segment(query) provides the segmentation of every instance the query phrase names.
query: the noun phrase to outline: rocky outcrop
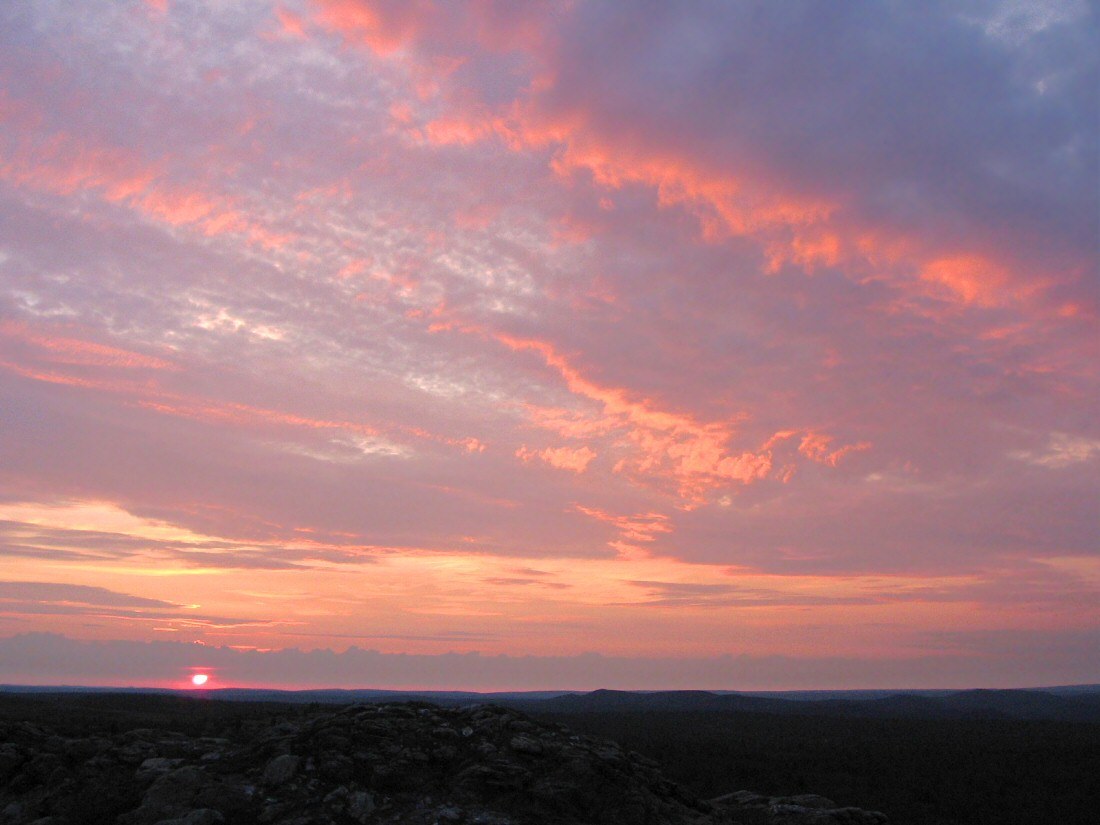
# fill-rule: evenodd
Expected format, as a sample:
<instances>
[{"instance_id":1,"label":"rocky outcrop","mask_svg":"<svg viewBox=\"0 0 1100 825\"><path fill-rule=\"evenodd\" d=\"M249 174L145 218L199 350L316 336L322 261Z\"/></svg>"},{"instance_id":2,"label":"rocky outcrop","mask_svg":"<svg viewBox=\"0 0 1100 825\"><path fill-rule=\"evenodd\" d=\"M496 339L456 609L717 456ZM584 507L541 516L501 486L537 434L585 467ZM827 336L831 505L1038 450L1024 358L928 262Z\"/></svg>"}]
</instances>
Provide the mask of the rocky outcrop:
<instances>
[{"instance_id":1,"label":"rocky outcrop","mask_svg":"<svg viewBox=\"0 0 1100 825\"><path fill-rule=\"evenodd\" d=\"M769 797L746 791L739 791L710 800L717 811L728 816L730 821L752 825L886 825L888 819L883 813L850 807L842 807L822 796L807 794L784 797Z\"/></svg>"},{"instance_id":2,"label":"rocky outcrop","mask_svg":"<svg viewBox=\"0 0 1100 825\"><path fill-rule=\"evenodd\" d=\"M561 726L540 723L511 710L487 706L451 710L423 704L387 704L305 712L238 726L217 737L193 737L142 728L121 734L67 737L30 722L0 723L0 825L397 825L541 825L545 823L609 825L717 825L736 822L782 825L881 825L884 816L836 806L820 797L767 798L741 792L704 803L662 776L654 762L608 741L578 735Z\"/></svg>"}]
</instances>

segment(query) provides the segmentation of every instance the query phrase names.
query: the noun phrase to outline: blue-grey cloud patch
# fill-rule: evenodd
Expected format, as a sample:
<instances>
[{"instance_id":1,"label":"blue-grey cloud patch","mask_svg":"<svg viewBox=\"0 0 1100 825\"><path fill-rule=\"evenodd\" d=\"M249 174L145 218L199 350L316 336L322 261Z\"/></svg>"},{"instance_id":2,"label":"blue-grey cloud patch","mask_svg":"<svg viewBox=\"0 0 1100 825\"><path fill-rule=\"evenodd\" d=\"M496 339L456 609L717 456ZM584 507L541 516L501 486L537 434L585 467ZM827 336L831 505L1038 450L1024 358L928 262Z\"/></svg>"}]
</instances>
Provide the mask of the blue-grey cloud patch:
<instances>
[{"instance_id":1,"label":"blue-grey cloud patch","mask_svg":"<svg viewBox=\"0 0 1100 825\"><path fill-rule=\"evenodd\" d=\"M296 623L287 621L233 617L213 615L172 602L132 595L96 586L51 582L2 581L0 585L0 613L6 620L24 618L28 616L95 617L111 622L152 623L178 629L218 629L256 627L270 628Z\"/></svg>"},{"instance_id":2,"label":"blue-grey cloud patch","mask_svg":"<svg viewBox=\"0 0 1100 825\"><path fill-rule=\"evenodd\" d=\"M691 583L632 580L630 584L646 591L646 599L632 604L666 608L699 607L719 608L730 607L840 605L862 605L878 603L887 600L878 595L831 596L812 594L801 594L727 584ZM911 598L927 598L928 594L911 596Z\"/></svg>"},{"instance_id":3,"label":"blue-grey cloud patch","mask_svg":"<svg viewBox=\"0 0 1100 825\"><path fill-rule=\"evenodd\" d=\"M1022 29L1015 42L988 36L985 25L1006 4L966 3L883 4L869 1L837 5L824 0L784 4L664 3L644 14L606 3L579 4L576 15L564 18L567 31L554 39L556 80L542 102L556 117L582 111L599 131L662 151L708 159L714 168L754 174L764 169L790 191L844 194L843 210L902 228L934 231L949 245L983 236L986 243L1006 242L1037 264L1046 257L1070 266L1095 258L1097 195L1097 55L1086 43L1095 35L1095 7L1081 3L1060 3L1066 13L1052 16L1046 28ZM1076 284L1080 294L1096 299L1098 283L1087 276Z\"/></svg>"},{"instance_id":4,"label":"blue-grey cloud patch","mask_svg":"<svg viewBox=\"0 0 1100 825\"><path fill-rule=\"evenodd\" d=\"M499 585L531 586L544 587L552 589L569 589L572 585L562 582L548 581L542 578L536 577L512 576L503 576L501 577L489 577L483 580L488 584Z\"/></svg>"}]
</instances>

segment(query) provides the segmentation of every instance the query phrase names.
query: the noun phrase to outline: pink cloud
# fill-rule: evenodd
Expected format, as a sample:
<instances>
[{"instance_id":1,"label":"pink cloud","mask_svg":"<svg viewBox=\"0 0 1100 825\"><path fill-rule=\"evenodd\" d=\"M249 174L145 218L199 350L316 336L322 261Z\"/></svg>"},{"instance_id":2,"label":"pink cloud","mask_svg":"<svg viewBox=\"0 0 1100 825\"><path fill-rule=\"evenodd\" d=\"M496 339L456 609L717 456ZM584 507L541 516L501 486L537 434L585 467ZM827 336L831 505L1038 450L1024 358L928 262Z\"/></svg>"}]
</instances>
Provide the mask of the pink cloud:
<instances>
[{"instance_id":1,"label":"pink cloud","mask_svg":"<svg viewBox=\"0 0 1100 825\"><path fill-rule=\"evenodd\" d=\"M524 445L517 450L515 455L525 462L529 462L537 458L555 468L567 470L582 474L597 455L595 451L586 446L576 448L562 447L549 447L542 450L536 450L528 448Z\"/></svg>"},{"instance_id":2,"label":"pink cloud","mask_svg":"<svg viewBox=\"0 0 1100 825\"><path fill-rule=\"evenodd\" d=\"M833 437L822 433L808 432L801 438L798 448L798 452L812 460L835 467L845 455L854 452L870 449L872 445L868 442L848 445L835 449L830 449L834 439Z\"/></svg>"},{"instance_id":3,"label":"pink cloud","mask_svg":"<svg viewBox=\"0 0 1100 825\"><path fill-rule=\"evenodd\" d=\"M388 0L316 0L318 21L324 26L339 31L344 37L367 46L380 54L388 54L404 46L421 31L425 19L435 11L429 2L399 2Z\"/></svg>"},{"instance_id":4,"label":"pink cloud","mask_svg":"<svg viewBox=\"0 0 1100 825\"><path fill-rule=\"evenodd\" d=\"M133 380L124 373L136 370L179 372L184 368L174 361L82 339L38 331L26 323L0 321L0 344L4 339L31 347L30 352L11 355L19 360L0 360L0 367L28 379L122 397L124 403L164 415L259 432L273 427L348 433L371 438L385 435L405 441L432 441L469 453L483 452L487 446L474 436L452 437L409 424L395 423L376 426L359 421L320 418L233 401L181 394L151 380ZM126 371L117 377L85 375L81 371L85 366ZM34 363L28 363L27 355L32 355Z\"/></svg>"},{"instance_id":5,"label":"pink cloud","mask_svg":"<svg viewBox=\"0 0 1100 825\"><path fill-rule=\"evenodd\" d=\"M66 197L82 192L97 195L108 203L129 207L146 218L173 227L191 227L208 236L229 234L242 236L250 243L266 249L277 249L288 244L292 237L274 231L244 214L234 206L232 198L170 181L165 174L162 163L148 163L131 151L109 146L99 146L66 133L36 134L33 115L24 114L16 123L21 133L14 149L6 151L0 146L0 179L20 187Z\"/></svg>"},{"instance_id":6,"label":"pink cloud","mask_svg":"<svg viewBox=\"0 0 1100 825\"><path fill-rule=\"evenodd\" d=\"M276 6L275 11L276 17L285 33L290 36L300 38L306 38L305 23L302 17L280 6Z\"/></svg>"},{"instance_id":7,"label":"pink cloud","mask_svg":"<svg viewBox=\"0 0 1100 825\"><path fill-rule=\"evenodd\" d=\"M175 370L180 367L167 359L67 336L36 331L27 324L0 319L0 335L30 345L47 361L60 364L98 366L129 369Z\"/></svg>"}]
</instances>

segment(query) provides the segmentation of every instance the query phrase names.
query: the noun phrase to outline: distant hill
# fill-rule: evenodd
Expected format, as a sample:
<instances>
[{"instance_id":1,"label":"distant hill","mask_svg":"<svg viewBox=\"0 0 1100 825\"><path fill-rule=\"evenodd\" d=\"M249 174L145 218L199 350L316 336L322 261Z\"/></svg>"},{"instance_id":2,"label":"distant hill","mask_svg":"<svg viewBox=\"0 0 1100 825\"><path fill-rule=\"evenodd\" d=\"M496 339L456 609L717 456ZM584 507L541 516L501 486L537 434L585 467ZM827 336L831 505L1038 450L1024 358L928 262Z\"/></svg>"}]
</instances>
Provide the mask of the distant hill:
<instances>
[{"instance_id":1,"label":"distant hill","mask_svg":"<svg viewBox=\"0 0 1100 825\"><path fill-rule=\"evenodd\" d=\"M720 694L703 691L677 691L646 693L605 690L598 690L589 693L564 695L520 704L540 712L569 713L590 713L654 711L671 712L741 712L792 715L870 718L955 719L1004 719L1100 722L1100 692L1052 693L1039 690L970 690L938 695L899 693L869 699L861 698L790 699L740 694Z\"/></svg>"},{"instance_id":2,"label":"distant hill","mask_svg":"<svg viewBox=\"0 0 1100 825\"><path fill-rule=\"evenodd\" d=\"M734 712L883 719L1001 719L1100 722L1100 684L1029 689L819 691L741 693L697 690L655 691L627 691L602 689L589 692L538 691L481 693L462 691L391 691L375 689L349 689L285 690L234 688L174 691L163 689L0 686L2 693L44 696L54 694L144 694L215 699L228 701L298 704L335 704L425 701L452 708L491 703L539 713L674 712Z\"/></svg>"}]
</instances>

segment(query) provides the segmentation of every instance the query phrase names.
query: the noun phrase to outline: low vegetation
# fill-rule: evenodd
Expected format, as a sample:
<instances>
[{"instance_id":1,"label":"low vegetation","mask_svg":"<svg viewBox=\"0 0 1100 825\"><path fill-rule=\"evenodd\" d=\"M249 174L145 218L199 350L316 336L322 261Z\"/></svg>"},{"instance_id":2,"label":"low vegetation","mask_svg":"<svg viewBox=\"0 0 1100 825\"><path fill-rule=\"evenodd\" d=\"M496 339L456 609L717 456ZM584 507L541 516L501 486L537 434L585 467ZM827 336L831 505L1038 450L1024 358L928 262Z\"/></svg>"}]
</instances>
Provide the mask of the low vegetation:
<instances>
[{"instance_id":1,"label":"low vegetation","mask_svg":"<svg viewBox=\"0 0 1100 825\"><path fill-rule=\"evenodd\" d=\"M644 712L554 713L543 716L585 733L611 738L658 761L667 775L704 799L734 785L769 794L818 793L843 804L883 811L894 825L1096 825L1100 800L1100 724L996 719L887 719L839 718L745 713L648 711Z\"/></svg>"}]
</instances>

